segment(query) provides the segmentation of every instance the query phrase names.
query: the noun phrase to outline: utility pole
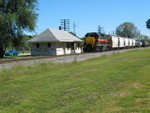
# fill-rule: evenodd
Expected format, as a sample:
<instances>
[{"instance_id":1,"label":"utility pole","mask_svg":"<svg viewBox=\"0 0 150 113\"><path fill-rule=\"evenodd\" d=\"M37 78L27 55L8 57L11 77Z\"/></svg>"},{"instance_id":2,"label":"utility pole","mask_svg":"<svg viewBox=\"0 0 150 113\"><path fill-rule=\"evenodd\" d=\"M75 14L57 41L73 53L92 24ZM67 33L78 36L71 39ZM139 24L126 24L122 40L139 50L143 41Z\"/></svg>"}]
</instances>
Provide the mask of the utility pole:
<instances>
[{"instance_id":1,"label":"utility pole","mask_svg":"<svg viewBox=\"0 0 150 113\"><path fill-rule=\"evenodd\" d=\"M98 33L102 33L102 28L99 24L98 27Z\"/></svg>"},{"instance_id":2,"label":"utility pole","mask_svg":"<svg viewBox=\"0 0 150 113\"><path fill-rule=\"evenodd\" d=\"M99 25L98 26L98 33L101 33L105 34L104 28Z\"/></svg>"},{"instance_id":3,"label":"utility pole","mask_svg":"<svg viewBox=\"0 0 150 113\"><path fill-rule=\"evenodd\" d=\"M113 32L110 34L115 35L115 31L111 31Z\"/></svg>"},{"instance_id":4,"label":"utility pole","mask_svg":"<svg viewBox=\"0 0 150 113\"><path fill-rule=\"evenodd\" d=\"M77 25L76 25L74 21L73 28L74 34L76 34L75 30Z\"/></svg>"},{"instance_id":5,"label":"utility pole","mask_svg":"<svg viewBox=\"0 0 150 113\"><path fill-rule=\"evenodd\" d=\"M70 20L68 19L61 19L60 21L62 30L66 31L70 31Z\"/></svg>"}]
</instances>

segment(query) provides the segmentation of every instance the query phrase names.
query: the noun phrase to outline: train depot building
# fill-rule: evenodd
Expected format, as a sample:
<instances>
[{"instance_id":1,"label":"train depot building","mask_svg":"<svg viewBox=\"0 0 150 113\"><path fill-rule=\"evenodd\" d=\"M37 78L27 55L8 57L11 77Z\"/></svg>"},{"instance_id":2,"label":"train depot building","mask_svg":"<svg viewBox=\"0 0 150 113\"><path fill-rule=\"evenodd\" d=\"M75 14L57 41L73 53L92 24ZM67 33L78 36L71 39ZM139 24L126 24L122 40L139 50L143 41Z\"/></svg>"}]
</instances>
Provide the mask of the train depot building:
<instances>
[{"instance_id":1,"label":"train depot building","mask_svg":"<svg viewBox=\"0 0 150 113\"><path fill-rule=\"evenodd\" d=\"M40 34L29 40L29 42L30 42L32 46L31 51L31 55L36 56L52 56L63 55L70 54L81 53L82 51L81 43L83 42L83 41L69 33L70 32L59 30L52 29L48 29L46 30Z\"/></svg>"}]
</instances>

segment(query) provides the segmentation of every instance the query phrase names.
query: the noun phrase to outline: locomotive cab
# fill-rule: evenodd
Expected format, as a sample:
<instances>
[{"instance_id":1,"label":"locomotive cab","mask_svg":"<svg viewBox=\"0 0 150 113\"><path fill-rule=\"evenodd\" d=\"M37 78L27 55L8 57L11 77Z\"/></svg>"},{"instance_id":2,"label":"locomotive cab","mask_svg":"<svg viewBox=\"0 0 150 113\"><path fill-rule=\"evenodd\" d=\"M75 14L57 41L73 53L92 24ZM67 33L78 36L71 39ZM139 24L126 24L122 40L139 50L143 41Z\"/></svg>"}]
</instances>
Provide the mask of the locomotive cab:
<instances>
[{"instance_id":1,"label":"locomotive cab","mask_svg":"<svg viewBox=\"0 0 150 113\"><path fill-rule=\"evenodd\" d=\"M84 52L94 52L95 51L95 47L96 47L99 36L98 33L93 33L95 32L91 33L87 33L85 36L85 42L84 46L85 44L84 48Z\"/></svg>"},{"instance_id":2,"label":"locomotive cab","mask_svg":"<svg viewBox=\"0 0 150 113\"><path fill-rule=\"evenodd\" d=\"M108 48L109 44L109 37L107 35L99 33L93 32L91 33L87 33L85 36L84 52L99 52L108 50L109 46Z\"/></svg>"}]
</instances>

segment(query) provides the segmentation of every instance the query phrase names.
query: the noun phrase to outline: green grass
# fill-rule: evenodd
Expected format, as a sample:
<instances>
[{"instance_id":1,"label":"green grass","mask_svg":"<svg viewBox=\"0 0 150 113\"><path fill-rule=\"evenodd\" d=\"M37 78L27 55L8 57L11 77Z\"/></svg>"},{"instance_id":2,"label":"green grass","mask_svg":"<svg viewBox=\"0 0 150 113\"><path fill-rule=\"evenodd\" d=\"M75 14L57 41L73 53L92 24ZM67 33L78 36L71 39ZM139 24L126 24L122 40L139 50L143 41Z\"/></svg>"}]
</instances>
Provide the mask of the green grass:
<instances>
[{"instance_id":1,"label":"green grass","mask_svg":"<svg viewBox=\"0 0 150 113\"><path fill-rule=\"evenodd\" d=\"M150 111L150 74L150 49L145 49L143 50L138 50L130 51L125 53L117 54L109 56L104 56L97 58L91 59L87 61L81 62L76 62L59 64L49 63L43 63L33 66L23 67L25 66L19 66L8 70L4 70L0 72L0 113L149 113Z\"/></svg>"},{"instance_id":2,"label":"green grass","mask_svg":"<svg viewBox=\"0 0 150 113\"><path fill-rule=\"evenodd\" d=\"M17 60L22 59L32 58L43 57L41 56L35 56L27 55L23 55L21 56L5 56L4 58L0 58L0 62L3 61Z\"/></svg>"}]
</instances>

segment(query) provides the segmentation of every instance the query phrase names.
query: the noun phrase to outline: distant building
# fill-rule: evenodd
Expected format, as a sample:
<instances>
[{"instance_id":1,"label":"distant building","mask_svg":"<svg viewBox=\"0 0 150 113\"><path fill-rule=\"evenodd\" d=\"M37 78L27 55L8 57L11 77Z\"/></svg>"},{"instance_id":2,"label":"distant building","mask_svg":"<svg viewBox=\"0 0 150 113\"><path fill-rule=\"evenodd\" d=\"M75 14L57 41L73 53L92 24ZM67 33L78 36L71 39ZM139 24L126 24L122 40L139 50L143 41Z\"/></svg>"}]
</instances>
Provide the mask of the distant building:
<instances>
[{"instance_id":1,"label":"distant building","mask_svg":"<svg viewBox=\"0 0 150 113\"><path fill-rule=\"evenodd\" d=\"M81 53L82 50L80 44L81 46L81 42L83 42L83 41L76 37L72 35L68 32L60 30L48 29L46 30L40 34L29 40L29 41L32 45L31 51L31 55L36 56L43 55L50 56L63 55L68 54Z\"/></svg>"}]
</instances>

